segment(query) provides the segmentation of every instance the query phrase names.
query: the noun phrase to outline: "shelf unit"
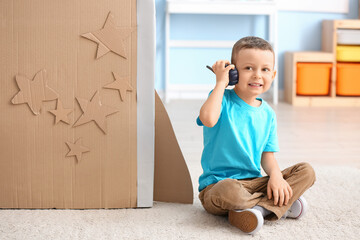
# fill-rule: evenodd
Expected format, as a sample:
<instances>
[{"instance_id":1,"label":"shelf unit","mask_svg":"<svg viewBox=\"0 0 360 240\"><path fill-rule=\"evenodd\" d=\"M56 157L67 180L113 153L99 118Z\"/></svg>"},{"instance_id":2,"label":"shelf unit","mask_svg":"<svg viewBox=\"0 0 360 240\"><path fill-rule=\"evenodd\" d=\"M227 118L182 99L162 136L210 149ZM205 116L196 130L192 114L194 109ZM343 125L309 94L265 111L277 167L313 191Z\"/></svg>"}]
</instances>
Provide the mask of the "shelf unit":
<instances>
[{"instance_id":1,"label":"shelf unit","mask_svg":"<svg viewBox=\"0 0 360 240\"><path fill-rule=\"evenodd\" d=\"M285 80L284 84L285 90L285 101L297 106L360 106L360 97L356 96L355 97L349 96L338 96L336 95L337 59L336 53L337 41L337 29L358 29L360 32L360 20L324 20L322 27L322 52L285 52ZM297 69L296 64L299 62L325 62L333 64L330 80L330 91L328 96L298 96L296 93L296 83Z\"/></svg>"},{"instance_id":2,"label":"shelf unit","mask_svg":"<svg viewBox=\"0 0 360 240\"><path fill-rule=\"evenodd\" d=\"M285 80L284 84L285 96L285 101L297 106L316 105L320 105L331 104L331 100L332 98L331 93L333 88L332 79L330 85L330 96L297 96L296 92L297 62L309 62L314 63L319 62L328 63L332 63L334 59L334 54L325 52L285 52Z\"/></svg>"},{"instance_id":3,"label":"shelf unit","mask_svg":"<svg viewBox=\"0 0 360 240\"><path fill-rule=\"evenodd\" d=\"M274 48L275 56L277 60L277 14L276 1L271 0L261 1L246 1L216 0L199 0L195 1L183 0L167 0L165 30L166 34L165 49L165 89L164 98L166 103L173 98L178 98L178 96L182 96L191 95L192 92L205 93L205 97L211 89L209 85L176 84L171 83L169 71L170 62L170 48L175 47L198 47L221 48L231 48L237 39L234 41L182 41L170 39L170 14L217 14L248 15L265 15L269 17L268 24L269 34L268 39ZM275 106L278 102L278 80L276 76L273 83L273 103Z\"/></svg>"}]
</instances>

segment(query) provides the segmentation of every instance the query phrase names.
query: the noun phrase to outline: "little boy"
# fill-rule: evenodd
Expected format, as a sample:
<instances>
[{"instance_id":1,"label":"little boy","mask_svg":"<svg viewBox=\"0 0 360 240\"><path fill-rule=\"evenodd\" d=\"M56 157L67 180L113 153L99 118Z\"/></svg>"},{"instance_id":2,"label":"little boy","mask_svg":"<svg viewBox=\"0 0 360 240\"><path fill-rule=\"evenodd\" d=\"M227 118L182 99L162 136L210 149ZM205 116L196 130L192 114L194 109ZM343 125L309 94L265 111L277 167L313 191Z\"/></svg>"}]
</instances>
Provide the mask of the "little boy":
<instances>
[{"instance_id":1,"label":"little boy","mask_svg":"<svg viewBox=\"0 0 360 240\"><path fill-rule=\"evenodd\" d=\"M274 152L279 152L276 115L270 106L258 96L269 89L276 74L274 67L275 62L273 49L267 41L257 37L244 37L233 45L231 63L226 60L219 60L212 66L216 76L216 85L201 108L197 122L198 126L204 126L204 147L201 161L203 172L199 179L199 197L204 208L210 213L217 215L228 215L229 222L244 232L252 235L261 228L265 219L272 220L277 220L283 217L298 218L303 216L307 208L307 204L302 194L315 183L315 174L313 168L307 163L301 163L281 171L274 156ZM238 82L232 90L226 89L229 82L229 70L236 68L239 73ZM260 164L268 176L262 177Z\"/></svg>"}]
</instances>

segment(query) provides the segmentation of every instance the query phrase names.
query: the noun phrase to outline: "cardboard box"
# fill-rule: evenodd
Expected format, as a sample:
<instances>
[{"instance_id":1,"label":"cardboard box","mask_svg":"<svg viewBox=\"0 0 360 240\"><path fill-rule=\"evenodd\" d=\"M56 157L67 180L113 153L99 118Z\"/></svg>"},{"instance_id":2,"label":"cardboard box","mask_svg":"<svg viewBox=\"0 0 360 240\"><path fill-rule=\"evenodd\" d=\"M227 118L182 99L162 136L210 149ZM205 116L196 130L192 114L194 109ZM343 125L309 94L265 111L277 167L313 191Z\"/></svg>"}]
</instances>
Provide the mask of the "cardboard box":
<instances>
[{"instance_id":1,"label":"cardboard box","mask_svg":"<svg viewBox=\"0 0 360 240\"><path fill-rule=\"evenodd\" d=\"M164 106L158 96L155 103L154 85L155 57L155 1L116 0L100 1L40 1L36 0L18 1L0 1L0 63L0 112L0 193L0 208L68 208L72 209L107 208L152 207L153 200L170 202L193 203L193 192L191 178ZM155 129L155 104L158 110ZM155 134L158 143L155 159Z\"/></svg>"},{"instance_id":2,"label":"cardboard box","mask_svg":"<svg viewBox=\"0 0 360 240\"><path fill-rule=\"evenodd\" d=\"M310 62L303 63L299 62L297 65L297 80L296 91L297 95L328 95L329 93L330 79L331 75L332 63L308 63Z\"/></svg>"},{"instance_id":3,"label":"cardboard box","mask_svg":"<svg viewBox=\"0 0 360 240\"><path fill-rule=\"evenodd\" d=\"M137 153L138 149L137 86L140 81L153 81L153 76L149 75L147 79L137 80L137 11L136 0L79 1L35 0L12 1L6 0L0 2L0 113L1 140L0 149L0 208L117 208L138 207L138 170L142 162L138 163ZM142 206L152 206L152 195L147 195ZM151 165L155 161L150 153L146 161ZM153 113L154 106L146 100L142 99ZM150 181L150 189L153 179L151 168L147 177ZM149 87L149 96L154 99L153 88ZM152 127L154 123L151 119L147 119ZM147 144L154 145L151 139ZM151 60L148 65L153 66Z\"/></svg>"}]
</instances>

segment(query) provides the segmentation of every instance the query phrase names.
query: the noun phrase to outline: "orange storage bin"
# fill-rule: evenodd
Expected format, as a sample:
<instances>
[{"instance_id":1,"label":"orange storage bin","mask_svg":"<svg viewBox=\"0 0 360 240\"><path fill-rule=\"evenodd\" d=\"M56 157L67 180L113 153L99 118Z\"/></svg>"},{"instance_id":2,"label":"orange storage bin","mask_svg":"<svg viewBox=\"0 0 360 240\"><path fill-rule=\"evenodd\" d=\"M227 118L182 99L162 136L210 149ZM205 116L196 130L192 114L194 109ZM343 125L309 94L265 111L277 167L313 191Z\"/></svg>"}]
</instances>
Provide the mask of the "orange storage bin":
<instances>
[{"instance_id":1,"label":"orange storage bin","mask_svg":"<svg viewBox=\"0 0 360 240\"><path fill-rule=\"evenodd\" d=\"M332 63L313 63L305 62L307 63L299 62L297 65L297 82L296 87L297 85L296 93L299 95L329 95L329 90L331 75Z\"/></svg>"},{"instance_id":2,"label":"orange storage bin","mask_svg":"<svg viewBox=\"0 0 360 240\"><path fill-rule=\"evenodd\" d=\"M337 66L337 78L336 91L337 95L350 96L360 96L360 63L338 63Z\"/></svg>"}]
</instances>

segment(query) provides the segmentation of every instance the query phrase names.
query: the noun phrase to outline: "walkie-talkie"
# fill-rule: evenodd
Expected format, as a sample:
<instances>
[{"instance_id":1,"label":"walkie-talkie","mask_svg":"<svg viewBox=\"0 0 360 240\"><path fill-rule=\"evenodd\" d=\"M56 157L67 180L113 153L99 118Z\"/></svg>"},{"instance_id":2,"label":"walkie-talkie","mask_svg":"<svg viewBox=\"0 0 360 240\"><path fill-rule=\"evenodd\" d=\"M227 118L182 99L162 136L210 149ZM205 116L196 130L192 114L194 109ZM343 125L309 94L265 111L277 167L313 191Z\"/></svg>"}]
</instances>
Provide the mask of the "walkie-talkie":
<instances>
[{"instance_id":1,"label":"walkie-talkie","mask_svg":"<svg viewBox=\"0 0 360 240\"><path fill-rule=\"evenodd\" d=\"M236 68L232 69L230 69L229 74L229 84L227 85L233 86L231 85L236 85L238 83L238 79L239 77L238 72ZM206 67L210 70L215 74L215 73L211 67L207 65ZM229 65L227 64L224 66L226 67Z\"/></svg>"}]
</instances>

